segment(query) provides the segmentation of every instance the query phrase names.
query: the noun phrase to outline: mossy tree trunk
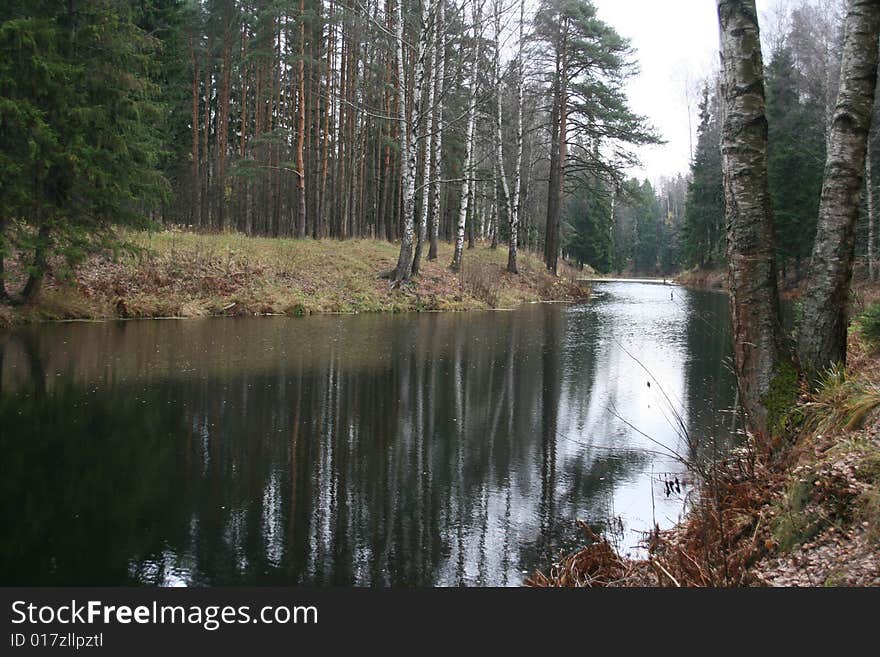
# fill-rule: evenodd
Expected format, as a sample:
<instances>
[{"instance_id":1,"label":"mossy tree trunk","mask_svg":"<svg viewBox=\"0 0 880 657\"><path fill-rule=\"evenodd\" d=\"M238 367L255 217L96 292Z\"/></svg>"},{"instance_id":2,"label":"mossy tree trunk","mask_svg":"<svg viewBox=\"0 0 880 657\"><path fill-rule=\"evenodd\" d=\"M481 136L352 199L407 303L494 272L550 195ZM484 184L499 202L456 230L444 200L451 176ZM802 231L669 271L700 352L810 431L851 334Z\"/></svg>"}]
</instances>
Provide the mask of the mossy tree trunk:
<instances>
[{"instance_id":1,"label":"mossy tree trunk","mask_svg":"<svg viewBox=\"0 0 880 657\"><path fill-rule=\"evenodd\" d=\"M837 104L832 118L817 230L803 302L803 311L798 337L798 354L802 368L812 376L833 364L846 362L847 320L846 314L847 298L852 274L856 224L859 215L861 190L865 168L868 135L870 130L878 64L878 37L880 33L880 3L876 0L848 0L846 29Z\"/></svg>"},{"instance_id":2,"label":"mossy tree trunk","mask_svg":"<svg viewBox=\"0 0 880 657\"><path fill-rule=\"evenodd\" d=\"M731 312L733 321L735 365L742 404L746 414L749 429L761 438L767 438L771 432L772 419L768 410L768 400L780 374L780 364L785 358L784 340L780 322L771 207L768 185L767 136L763 68L757 14L754 0L718 0L717 5L721 34L724 112L721 145L727 221L728 258Z\"/></svg>"}]
</instances>

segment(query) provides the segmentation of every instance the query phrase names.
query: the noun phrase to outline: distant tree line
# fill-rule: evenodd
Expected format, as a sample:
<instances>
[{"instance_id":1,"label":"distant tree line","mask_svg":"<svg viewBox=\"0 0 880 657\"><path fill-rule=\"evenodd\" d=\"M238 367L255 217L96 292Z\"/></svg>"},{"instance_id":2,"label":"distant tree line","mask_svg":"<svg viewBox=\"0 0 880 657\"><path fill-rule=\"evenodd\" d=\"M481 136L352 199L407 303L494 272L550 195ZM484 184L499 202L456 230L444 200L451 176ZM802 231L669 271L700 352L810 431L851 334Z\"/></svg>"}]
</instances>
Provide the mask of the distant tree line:
<instances>
[{"instance_id":1,"label":"distant tree line","mask_svg":"<svg viewBox=\"0 0 880 657\"><path fill-rule=\"evenodd\" d=\"M645 121L628 110L623 84L633 71L630 44L599 19L590 0L542 0L534 15L522 0L68 0L9 0L0 9L0 258L22 253L30 276L24 296L34 298L47 267L61 260L73 265L94 249L114 245L114 227L171 224L211 231L236 230L247 234L319 239L378 238L401 242L401 257L392 277L401 284L418 271L420 258L435 258L437 239L456 241L455 269L461 267L462 249L480 239L509 245L509 270L515 272L517 246L543 251L547 267L555 273L562 251L581 252L569 240L571 226L587 221L607 229L605 217L573 217L582 188L621 189L624 170L635 161L631 146L659 141ZM593 230L581 227L584 240L594 238Z\"/></svg>"},{"instance_id":2,"label":"distant tree line","mask_svg":"<svg viewBox=\"0 0 880 657\"><path fill-rule=\"evenodd\" d=\"M830 127L837 99L845 30L846 2L842 0L800 0L794 3L779 3L762 28L761 38L766 64L764 80L768 131L768 184L773 216L775 254L780 277L789 286L805 280L815 239ZM721 133L723 100L719 70L703 82L698 96L695 146L688 174L657 180L653 202L643 182L631 181L615 186L594 183L580 186L572 196L565 245L569 258L602 271L662 274L694 268L717 269L727 266L724 188L722 181ZM856 273L877 281L879 274L877 240L877 195L880 148L877 120L872 121L862 200L854 234Z\"/></svg>"},{"instance_id":3,"label":"distant tree line","mask_svg":"<svg viewBox=\"0 0 880 657\"><path fill-rule=\"evenodd\" d=\"M399 285L418 272L421 259L436 259L439 239L456 243L452 269L461 269L464 249L479 240L508 245L508 270L517 271L517 248L539 251L554 273L560 257L601 272L669 273L693 267L714 268L725 266L725 224L720 152L722 104L718 76L706 80L698 97L699 120L690 171L649 183L625 177L636 161L632 146L660 142L645 121L628 109L623 85L634 70L630 44L599 18L590 0L542 0L533 14L522 0L219 0L9 0L0 11L0 298L8 299L3 266L14 253L27 270L24 298L37 296L45 270L73 266L94 249L119 248L115 226L183 225L199 230L317 239L377 238L401 242L400 259L391 276ZM764 33L769 144L769 181L779 273L790 281L803 278L813 245L831 115L836 99L844 31L843 0L819 3L802 0L779 8ZM855 250L863 272L877 278L876 191L880 144L876 128L871 131L863 207L856 228Z\"/></svg>"}]
</instances>

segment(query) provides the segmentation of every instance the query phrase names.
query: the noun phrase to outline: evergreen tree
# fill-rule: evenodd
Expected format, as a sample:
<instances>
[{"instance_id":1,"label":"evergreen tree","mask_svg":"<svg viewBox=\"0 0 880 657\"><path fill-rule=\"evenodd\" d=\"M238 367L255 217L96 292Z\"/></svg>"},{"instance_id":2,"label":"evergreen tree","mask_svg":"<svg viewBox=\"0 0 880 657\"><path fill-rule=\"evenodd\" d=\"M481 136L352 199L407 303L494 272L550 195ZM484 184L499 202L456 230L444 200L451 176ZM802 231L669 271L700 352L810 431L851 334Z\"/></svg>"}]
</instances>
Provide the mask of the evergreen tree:
<instances>
[{"instance_id":1,"label":"evergreen tree","mask_svg":"<svg viewBox=\"0 0 880 657\"><path fill-rule=\"evenodd\" d=\"M802 265L809 257L815 231L822 185L825 151L823 99L815 98L803 91L806 86L795 64L795 57L790 47L783 45L777 49L767 69L767 115L769 127L769 182L771 199L773 206L777 262L784 276L792 264L799 278Z\"/></svg>"},{"instance_id":2,"label":"evergreen tree","mask_svg":"<svg viewBox=\"0 0 880 657\"><path fill-rule=\"evenodd\" d=\"M698 265L702 268L722 263L724 240L724 198L722 182L720 143L720 114L717 97L711 94L707 83L703 90L703 96L700 106L700 121L696 151L691 168L692 179L688 189L686 214L683 232L685 264L689 266Z\"/></svg>"},{"instance_id":3,"label":"evergreen tree","mask_svg":"<svg viewBox=\"0 0 880 657\"><path fill-rule=\"evenodd\" d=\"M135 25L132 4L110 0L72 0L65 2L18 0L5 3L0 11L0 201L4 208L5 235L13 237L17 247L32 252L24 298L32 301L38 293L52 255L62 255L67 263L75 263L92 249L117 245L113 228L120 225L145 226L145 204L162 196L168 184L157 168L161 150L161 108L153 99L158 87L148 78L154 70L159 42Z\"/></svg>"},{"instance_id":4,"label":"evergreen tree","mask_svg":"<svg viewBox=\"0 0 880 657\"><path fill-rule=\"evenodd\" d=\"M661 209L652 186L650 182L646 180L637 187L637 196L634 203L635 215L635 241L633 255L633 265L636 272L651 273L656 270L661 250Z\"/></svg>"},{"instance_id":5,"label":"evergreen tree","mask_svg":"<svg viewBox=\"0 0 880 657\"><path fill-rule=\"evenodd\" d=\"M611 205L610 195L596 180L593 184L580 186L571 195L567 203L566 214L567 220L563 227L563 244L565 253L580 266L588 265L601 274L609 273L613 266L613 251Z\"/></svg>"}]
</instances>

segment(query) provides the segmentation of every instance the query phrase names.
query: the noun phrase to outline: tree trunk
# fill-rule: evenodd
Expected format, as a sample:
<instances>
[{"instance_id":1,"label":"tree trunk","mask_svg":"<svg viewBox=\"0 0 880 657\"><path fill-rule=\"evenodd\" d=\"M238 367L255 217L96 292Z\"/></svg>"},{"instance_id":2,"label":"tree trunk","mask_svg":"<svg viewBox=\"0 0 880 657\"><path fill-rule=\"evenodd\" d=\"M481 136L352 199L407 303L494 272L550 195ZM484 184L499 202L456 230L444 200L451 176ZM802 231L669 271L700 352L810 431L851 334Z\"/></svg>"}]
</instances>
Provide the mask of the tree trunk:
<instances>
[{"instance_id":1,"label":"tree trunk","mask_svg":"<svg viewBox=\"0 0 880 657\"><path fill-rule=\"evenodd\" d=\"M189 41L191 61L193 69L192 88L192 125L191 129L192 137L191 155L192 159L192 178L191 223L196 225L201 222L200 198L201 184L199 170L199 92L200 78L199 65L192 31L190 30Z\"/></svg>"},{"instance_id":2,"label":"tree trunk","mask_svg":"<svg viewBox=\"0 0 880 657\"><path fill-rule=\"evenodd\" d=\"M49 250L50 230L46 223L39 227L37 241L34 250L34 256L28 277L22 293L22 297L25 303L30 304L34 303L38 298L43 285L47 263L47 255Z\"/></svg>"},{"instance_id":3,"label":"tree trunk","mask_svg":"<svg viewBox=\"0 0 880 657\"><path fill-rule=\"evenodd\" d=\"M6 227L7 219L2 214L2 208L0 208L0 302L4 302L9 299L5 284L5 268L6 246Z\"/></svg>"},{"instance_id":4,"label":"tree trunk","mask_svg":"<svg viewBox=\"0 0 880 657\"><path fill-rule=\"evenodd\" d=\"M866 173L867 203L868 234L867 239L867 255L868 277L869 281L875 281L877 277L877 273L875 247L875 214L876 210L875 201L875 183L872 173L872 162L871 153L869 152L866 157Z\"/></svg>"},{"instance_id":5,"label":"tree trunk","mask_svg":"<svg viewBox=\"0 0 880 657\"><path fill-rule=\"evenodd\" d=\"M304 0L300 0L299 7L299 36L300 40L298 69L299 83L299 104L296 153L296 164L298 172L298 199L297 222L296 228L298 238L306 238L306 198L304 152L306 113L305 80L305 9Z\"/></svg>"},{"instance_id":6,"label":"tree trunk","mask_svg":"<svg viewBox=\"0 0 880 657\"><path fill-rule=\"evenodd\" d=\"M445 25L444 0L439 0L435 48L438 61L434 89L434 96L437 103L432 142L433 158L434 162L433 170L437 179L432 188L432 220L430 228L430 245L428 259L432 261L437 259L441 203L441 196L442 160L444 100L445 66Z\"/></svg>"},{"instance_id":7,"label":"tree trunk","mask_svg":"<svg viewBox=\"0 0 880 657\"><path fill-rule=\"evenodd\" d=\"M778 377L784 350L780 323L771 209L767 172L767 127L762 62L757 14L754 0L718 0L717 6L721 30L724 112L721 143L727 220L730 300L733 323L735 364L741 400L750 430L764 440L770 435L775 420L768 411L768 396Z\"/></svg>"},{"instance_id":8,"label":"tree trunk","mask_svg":"<svg viewBox=\"0 0 880 657\"><path fill-rule=\"evenodd\" d=\"M465 149L465 161L462 173L463 181L461 191L461 198L453 258L450 269L454 272L459 272L462 266L465 232L469 203L471 171L473 160L476 112L477 88L477 68L479 59L478 28L480 21L480 6L478 9L478 0L472 0L472 8L473 24L472 28L474 53L467 87L470 95L468 103L467 116L467 127Z\"/></svg>"},{"instance_id":9,"label":"tree trunk","mask_svg":"<svg viewBox=\"0 0 880 657\"><path fill-rule=\"evenodd\" d=\"M500 50L501 14L501 0L494 0L494 63L493 61L496 92L495 140L495 152L497 172L499 179L496 183L496 197L495 218L492 233L492 248L497 247L502 206L509 223L512 215L510 189L504 166L503 147L502 102L502 83ZM511 239L515 241L515 236L511 233Z\"/></svg>"},{"instance_id":10,"label":"tree trunk","mask_svg":"<svg viewBox=\"0 0 880 657\"><path fill-rule=\"evenodd\" d=\"M210 144L211 102L213 80L213 34L209 31L205 64L204 85L204 107L202 136L202 161L201 204L200 208L201 212L200 223L204 226L209 226L211 221L210 212L211 201L209 193L211 181Z\"/></svg>"},{"instance_id":11,"label":"tree trunk","mask_svg":"<svg viewBox=\"0 0 880 657\"><path fill-rule=\"evenodd\" d=\"M414 233L412 220L414 208L412 204L415 187L415 171L411 171L412 165L410 158L410 132L408 122L405 91L407 78L404 74L403 51L403 0L397 0L397 22L395 26L397 39L397 78L398 98L397 107L400 124L400 176L403 183L403 230L397 262L397 266L394 271L394 285L399 285L409 280L412 270L412 253Z\"/></svg>"},{"instance_id":12,"label":"tree trunk","mask_svg":"<svg viewBox=\"0 0 880 657\"><path fill-rule=\"evenodd\" d=\"M229 229L227 213L225 208L226 166L229 115L231 54L231 33L230 24L232 20L230 3L228 3L224 12L221 84L218 106L217 131L217 143L218 173L216 183L218 225L221 230Z\"/></svg>"},{"instance_id":13,"label":"tree trunk","mask_svg":"<svg viewBox=\"0 0 880 657\"><path fill-rule=\"evenodd\" d=\"M518 274L518 250L520 203L520 192L522 173L522 163L524 142L523 137L523 57L525 0L520 0L520 11L517 62L517 113L515 141L516 159L514 173L513 198L510 204L509 227L510 236L507 271L511 273Z\"/></svg>"},{"instance_id":14,"label":"tree trunk","mask_svg":"<svg viewBox=\"0 0 880 657\"><path fill-rule=\"evenodd\" d=\"M556 48L556 68L554 84L554 100L551 112L552 120L552 135L550 173L548 187L547 219L545 230L545 263L547 268L553 275L557 274L560 239L561 215L563 196L566 157L567 119L567 22L562 22Z\"/></svg>"},{"instance_id":15,"label":"tree trunk","mask_svg":"<svg viewBox=\"0 0 880 657\"><path fill-rule=\"evenodd\" d=\"M407 102L400 102L400 114L403 193L403 229L400 252L393 283L398 286L410 280L412 274L413 254L415 235L416 183L418 157L418 128L420 121L425 72L425 57L430 36L429 6L427 0L422 4L419 38L414 55L416 60L412 98L412 117L407 117ZM403 12L400 0L398 10L397 40L399 84L404 86L403 63Z\"/></svg>"},{"instance_id":16,"label":"tree trunk","mask_svg":"<svg viewBox=\"0 0 880 657\"><path fill-rule=\"evenodd\" d=\"M803 313L798 334L798 354L802 368L811 378L834 363L846 363L847 320L847 300L853 265L855 228L859 213L861 189L865 167L868 134L870 130L878 62L878 35L880 31L880 3L875 0L849 0L838 99L831 125L817 231L803 301Z\"/></svg>"},{"instance_id":17,"label":"tree trunk","mask_svg":"<svg viewBox=\"0 0 880 657\"><path fill-rule=\"evenodd\" d=\"M412 267L412 275L418 275L420 268L422 253L428 238L427 232L429 209L429 195L431 180L433 175L431 149L432 140L428 140L426 144L424 162L421 193L421 201L419 231ZM414 117L416 129L420 129L424 124L424 132L429 133L431 129L436 86L431 80L432 76L436 78L437 51L439 39L439 21L435 21L433 35L430 39L429 51L428 84L429 88L427 105L420 117ZM443 0L436 0L438 4L442 4Z\"/></svg>"}]
</instances>

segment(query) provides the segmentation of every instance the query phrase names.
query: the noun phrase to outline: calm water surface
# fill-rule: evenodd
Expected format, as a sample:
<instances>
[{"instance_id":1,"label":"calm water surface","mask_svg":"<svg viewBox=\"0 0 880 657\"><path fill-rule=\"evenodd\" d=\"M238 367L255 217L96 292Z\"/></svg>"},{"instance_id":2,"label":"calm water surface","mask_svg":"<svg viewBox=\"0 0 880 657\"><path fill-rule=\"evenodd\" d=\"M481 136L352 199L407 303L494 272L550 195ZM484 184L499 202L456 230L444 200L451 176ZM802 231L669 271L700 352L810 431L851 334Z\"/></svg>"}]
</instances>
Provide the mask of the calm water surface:
<instances>
[{"instance_id":1,"label":"calm water surface","mask_svg":"<svg viewBox=\"0 0 880 657\"><path fill-rule=\"evenodd\" d=\"M525 573L580 545L579 519L607 528L625 551L636 548L641 531L675 522L690 489L686 470L669 452L688 457L731 444L735 382L727 367L731 340L726 296L658 285L597 283L590 305L535 305L513 312L394 316L226 319L47 325L0 334L0 509L0 584L289 585L519 585ZM677 477L680 490L666 491Z\"/></svg>"}]
</instances>

